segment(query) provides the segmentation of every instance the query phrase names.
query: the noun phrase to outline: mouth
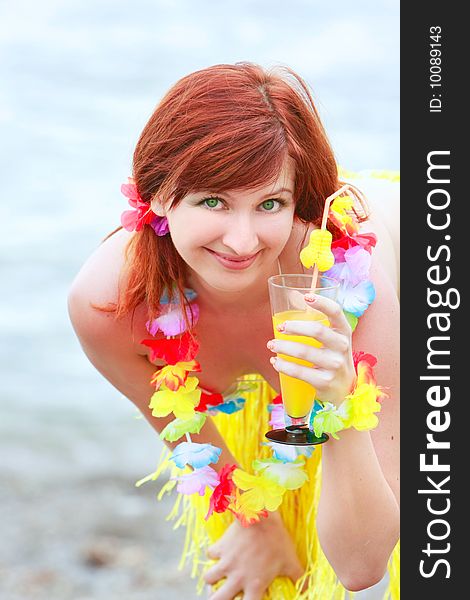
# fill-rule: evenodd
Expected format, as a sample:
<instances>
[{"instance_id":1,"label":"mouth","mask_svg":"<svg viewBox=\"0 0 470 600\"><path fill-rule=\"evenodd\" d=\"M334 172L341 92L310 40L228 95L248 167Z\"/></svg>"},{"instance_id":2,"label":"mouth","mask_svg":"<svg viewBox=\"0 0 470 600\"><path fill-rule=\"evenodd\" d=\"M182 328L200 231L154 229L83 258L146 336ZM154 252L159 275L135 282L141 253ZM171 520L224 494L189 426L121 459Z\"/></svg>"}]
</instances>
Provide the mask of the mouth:
<instances>
[{"instance_id":1,"label":"mouth","mask_svg":"<svg viewBox=\"0 0 470 600\"><path fill-rule=\"evenodd\" d=\"M219 253L216 252L207 248L205 248L217 261L225 267L234 270L242 270L247 268L252 265L260 253L260 251L252 255L248 256L242 257Z\"/></svg>"}]
</instances>

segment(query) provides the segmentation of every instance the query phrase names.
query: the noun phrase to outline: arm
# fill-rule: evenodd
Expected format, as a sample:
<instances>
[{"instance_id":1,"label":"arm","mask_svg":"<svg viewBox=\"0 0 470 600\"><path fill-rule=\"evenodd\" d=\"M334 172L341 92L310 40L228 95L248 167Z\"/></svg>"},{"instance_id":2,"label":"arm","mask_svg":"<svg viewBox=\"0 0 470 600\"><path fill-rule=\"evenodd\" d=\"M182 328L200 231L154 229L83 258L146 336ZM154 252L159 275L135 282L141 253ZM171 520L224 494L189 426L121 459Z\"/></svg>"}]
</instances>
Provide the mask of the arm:
<instances>
[{"instance_id":1,"label":"arm","mask_svg":"<svg viewBox=\"0 0 470 600\"><path fill-rule=\"evenodd\" d=\"M352 592L369 587L381 579L385 571L389 557L398 539L399 522L398 511L398 436L399 428L398 405L399 382L398 369L398 301L389 280L377 266L371 272L377 291L377 299L362 318L354 336L355 349L373 353L379 361L375 373L378 385L385 388L390 397L383 400L377 429L372 432L350 429L340 432L338 441L332 438L322 448L322 487L317 518L318 536L324 552L344 586ZM308 382L316 388L322 400L339 406L354 385L355 377L352 355L351 330L339 306L329 299L318 296L312 305L327 315L331 324L331 329L319 323L304 321L290 321L285 323L285 333L312 336L323 343L323 348L314 348L298 343L274 339L269 345L273 352L295 356L314 364L315 368L295 364L278 358L272 359L275 369Z\"/></svg>"},{"instance_id":2,"label":"arm","mask_svg":"<svg viewBox=\"0 0 470 600\"><path fill-rule=\"evenodd\" d=\"M106 313L93 308L91 304L103 305L108 301L101 298L90 298L88 283L79 276L74 283L68 297L68 307L70 318L76 334L85 353L94 366L114 387L135 404L153 428L159 433L173 418L173 414L163 418L157 418L152 415L148 405L154 389L149 382L156 367L149 363L146 358L137 352L140 339L131 328L131 318L117 321L112 313ZM217 471L227 462L236 463L211 418L207 420L199 434L192 434L193 441L202 443L209 442L223 449L222 454L214 467ZM180 441L172 443L165 442L169 448L174 448Z\"/></svg>"},{"instance_id":3,"label":"arm","mask_svg":"<svg viewBox=\"0 0 470 600\"><path fill-rule=\"evenodd\" d=\"M323 480L317 524L322 548L341 579L349 589L355 590L367 587L380 580L385 571L389 557L398 539L399 530L399 309L396 295L388 279L376 265L371 272L377 292L378 302L372 304L361 319L353 338L354 349L369 352L377 357L378 361L375 373L378 384L384 387L389 397L383 399L378 428L370 432L361 432L351 429L340 433L340 440L331 440L323 449Z\"/></svg>"}]
</instances>

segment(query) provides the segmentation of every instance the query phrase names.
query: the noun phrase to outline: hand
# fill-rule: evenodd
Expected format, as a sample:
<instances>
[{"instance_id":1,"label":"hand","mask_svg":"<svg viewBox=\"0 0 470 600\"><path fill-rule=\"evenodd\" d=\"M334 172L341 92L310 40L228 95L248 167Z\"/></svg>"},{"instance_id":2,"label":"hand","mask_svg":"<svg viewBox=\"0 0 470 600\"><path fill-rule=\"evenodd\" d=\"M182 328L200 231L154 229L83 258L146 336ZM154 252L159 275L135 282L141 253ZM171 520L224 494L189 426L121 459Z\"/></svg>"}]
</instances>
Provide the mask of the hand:
<instances>
[{"instance_id":1,"label":"hand","mask_svg":"<svg viewBox=\"0 0 470 600\"><path fill-rule=\"evenodd\" d=\"M324 313L330 322L330 328L318 321L286 321L282 333L312 337L323 344L320 348L293 341L274 339L267 343L268 348L274 352L301 359L313 364L313 367L300 365L277 357L270 360L277 371L302 380L315 387L322 402L330 402L338 406L352 390L355 382L356 376L352 354L352 331L339 305L332 300L319 295L311 296L313 300L309 302L305 296L306 304Z\"/></svg>"},{"instance_id":2,"label":"hand","mask_svg":"<svg viewBox=\"0 0 470 600\"><path fill-rule=\"evenodd\" d=\"M204 574L205 581L209 584L214 584L226 577L225 583L218 589L210 595L209 600L233 600L238 593L243 592L243 600L261 600L265 592L273 580L279 576L288 576L295 582L303 573L303 569L297 556L294 544L282 521L280 515L276 512L271 512L268 517L248 527L243 527L238 520L234 521L221 538L208 549L208 557L220 560Z\"/></svg>"}]
</instances>

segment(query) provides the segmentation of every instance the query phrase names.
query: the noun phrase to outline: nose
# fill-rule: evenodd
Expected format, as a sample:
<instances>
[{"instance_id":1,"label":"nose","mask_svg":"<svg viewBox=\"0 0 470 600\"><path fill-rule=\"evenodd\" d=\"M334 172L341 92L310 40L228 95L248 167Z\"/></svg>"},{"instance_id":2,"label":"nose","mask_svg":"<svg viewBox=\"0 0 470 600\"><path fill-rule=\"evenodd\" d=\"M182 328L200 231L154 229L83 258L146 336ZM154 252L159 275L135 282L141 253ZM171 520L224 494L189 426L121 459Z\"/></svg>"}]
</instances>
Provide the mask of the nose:
<instances>
[{"instance_id":1,"label":"nose","mask_svg":"<svg viewBox=\"0 0 470 600\"><path fill-rule=\"evenodd\" d=\"M260 250L259 238L256 226L255 219L249 215L239 214L241 215L234 215L233 218L227 220L226 228L222 240L225 247L227 248L227 252L232 252L239 256L249 256L254 254Z\"/></svg>"}]
</instances>

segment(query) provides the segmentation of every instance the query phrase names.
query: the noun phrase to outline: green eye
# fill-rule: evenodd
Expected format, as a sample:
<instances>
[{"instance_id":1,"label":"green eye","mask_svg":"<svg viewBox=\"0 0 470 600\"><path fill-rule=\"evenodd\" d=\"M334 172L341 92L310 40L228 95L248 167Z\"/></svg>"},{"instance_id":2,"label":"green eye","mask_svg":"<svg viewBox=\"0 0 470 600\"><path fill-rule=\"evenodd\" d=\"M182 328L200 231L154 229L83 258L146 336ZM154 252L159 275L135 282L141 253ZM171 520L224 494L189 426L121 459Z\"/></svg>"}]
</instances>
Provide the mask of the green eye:
<instances>
[{"instance_id":1,"label":"green eye","mask_svg":"<svg viewBox=\"0 0 470 600\"><path fill-rule=\"evenodd\" d=\"M216 208L219 202L220 201L216 198L209 198L205 200L204 201L209 208Z\"/></svg>"},{"instance_id":2,"label":"green eye","mask_svg":"<svg viewBox=\"0 0 470 600\"><path fill-rule=\"evenodd\" d=\"M274 208L274 200L270 199L263 202L262 205L265 210L270 211Z\"/></svg>"}]
</instances>

